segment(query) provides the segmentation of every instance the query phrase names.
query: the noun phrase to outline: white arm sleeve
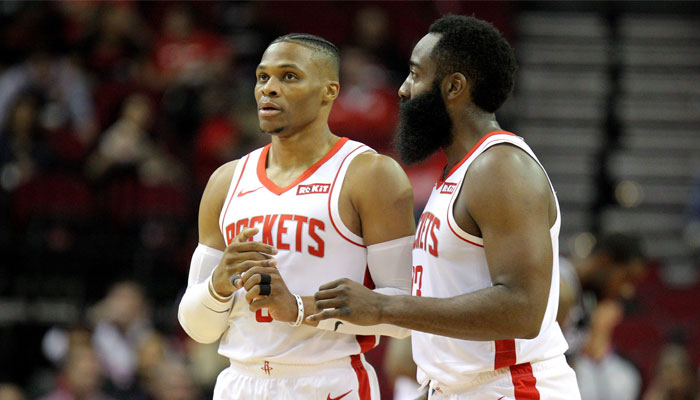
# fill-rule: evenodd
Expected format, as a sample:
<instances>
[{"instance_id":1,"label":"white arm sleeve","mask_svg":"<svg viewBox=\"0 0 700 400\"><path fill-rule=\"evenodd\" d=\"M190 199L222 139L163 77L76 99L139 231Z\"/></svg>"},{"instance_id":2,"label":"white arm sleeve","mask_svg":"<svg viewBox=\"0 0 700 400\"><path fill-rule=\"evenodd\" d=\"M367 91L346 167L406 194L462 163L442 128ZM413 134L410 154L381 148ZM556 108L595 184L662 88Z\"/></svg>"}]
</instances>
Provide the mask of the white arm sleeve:
<instances>
[{"instance_id":1,"label":"white arm sleeve","mask_svg":"<svg viewBox=\"0 0 700 400\"><path fill-rule=\"evenodd\" d=\"M367 260L370 273L376 287L375 292L385 295L410 295L411 283L412 254L413 236L408 236L373 245L367 246ZM318 328L343 333L363 335L382 335L400 338L404 338L410 335L411 330L390 324L382 324L370 326L362 326L332 318L318 322ZM343 322L338 324L335 322Z\"/></svg>"},{"instance_id":2,"label":"white arm sleeve","mask_svg":"<svg viewBox=\"0 0 700 400\"><path fill-rule=\"evenodd\" d=\"M219 339L228 326L228 317L233 304L233 296L226 302L219 302L209 291L209 282L212 272L219 263L224 252L199 243L193 254L190 267L187 289L180 302L178 313L178 319L185 332L194 340L201 343L212 343Z\"/></svg>"}]
</instances>

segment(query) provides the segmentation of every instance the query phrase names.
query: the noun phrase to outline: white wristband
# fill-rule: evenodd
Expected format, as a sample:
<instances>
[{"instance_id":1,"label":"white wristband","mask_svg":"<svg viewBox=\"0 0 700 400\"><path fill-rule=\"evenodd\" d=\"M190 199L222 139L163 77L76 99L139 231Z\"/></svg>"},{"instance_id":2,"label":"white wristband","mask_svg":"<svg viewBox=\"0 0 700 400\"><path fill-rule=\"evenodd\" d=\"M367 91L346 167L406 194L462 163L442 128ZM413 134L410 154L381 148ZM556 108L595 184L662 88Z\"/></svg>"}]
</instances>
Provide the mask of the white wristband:
<instances>
[{"instance_id":1,"label":"white wristband","mask_svg":"<svg viewBox=\"0 0 700 400\"><path fill-rule=\"evenodd\" d=\"M297 295L298 294L293 294L296 299L298 308L298 313L296 321L294 323L290 323L290 325L296 327L301 325L303 320L304 314L304 305L301 296Z\"/></svg>"},{"instance_id":2,"label":"white wristband","mask_svg":"<svg viewBox=\"0 0 700 400\"><path fill-rule=\"evenodd\" d=\"M230 295L226 297L224 297L218 294L214 288L213 283L213 273L211 277L209 280L209 290L214 298L218 301L222 303L225 303L229 301L233 295L233 294Z\"/></svg>"}]
</instances>

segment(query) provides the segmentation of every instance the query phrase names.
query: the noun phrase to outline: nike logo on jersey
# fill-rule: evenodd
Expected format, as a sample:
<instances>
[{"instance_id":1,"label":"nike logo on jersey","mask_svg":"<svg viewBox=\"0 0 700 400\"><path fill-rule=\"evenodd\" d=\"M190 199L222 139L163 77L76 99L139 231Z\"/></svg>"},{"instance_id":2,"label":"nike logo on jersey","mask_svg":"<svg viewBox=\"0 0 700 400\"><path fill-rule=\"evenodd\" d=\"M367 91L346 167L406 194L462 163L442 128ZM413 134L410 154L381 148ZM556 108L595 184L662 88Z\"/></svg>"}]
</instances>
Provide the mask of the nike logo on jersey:
<instances>
[{"instance_id":1,"label":"nike logo on jersey","mask_svg":"<svg viewBox=\"0 0 700 400\"><path fill-rule=\"evenodd\" d=\"M297 195L315 194L322 193L329 193L331 184L309 184L307 185L298 185Z\"/></svg>"},{"instance_id":2,"label":"nike logo on jersey","mask_svg":"<svg viewBox=\"0 0 700 400\"><path fill-rule=\"evenodd\" d=\"M327 400L337 400L341 399L353 391L351 390L337 397L331 397L329 393L327 397Z\"/></svg>"},{"instance_id":3,"label":"nike logo on jersey","mask_svg":"<svg viewBox=\"0 0 700 400\"><path fill-rule=\"evenodd\" d=\"M505 396L502 396L498 399L496 400L500 400L504 399Z\"/></svg>"},{"instance_id":4,"label":"nike logo on jersey","mask_svg":"<svg viewBox=\"0 0 700 400\"><path fill-rule=\"evenodd\" d=\"M340 321L336 321L335 324L334 331L337 331L338 327L344 323Z\"/></svg>"},{"instance_id":5,"label":"nike logo on jersey","mask_svg":"<svg viewBox=\"0 0 700 400\"><path fill-rule=\"evenodd\" d=\"M258 191L256 190L262 189L262 187L258 187L258 188L252 190L246 191L241 190L238 194L237 197L241 197L253 192Z\"/></svg>"}]
</instances>

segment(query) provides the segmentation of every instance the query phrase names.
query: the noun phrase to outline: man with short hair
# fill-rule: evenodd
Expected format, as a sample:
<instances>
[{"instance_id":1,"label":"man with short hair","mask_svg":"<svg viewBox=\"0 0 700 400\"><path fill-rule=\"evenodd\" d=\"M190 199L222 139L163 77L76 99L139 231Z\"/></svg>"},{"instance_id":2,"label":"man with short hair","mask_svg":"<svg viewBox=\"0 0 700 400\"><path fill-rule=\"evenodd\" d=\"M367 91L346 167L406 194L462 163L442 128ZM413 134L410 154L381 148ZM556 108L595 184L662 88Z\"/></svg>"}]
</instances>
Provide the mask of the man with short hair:
<instances>
[{"instance_id":1,"label":"man with short hair","mask_svg":"<svg viewBox=\"0 0 700 400\"><path fill-rule=\"evenodd\" d=\"M196 341L210 343L220 339L219 353L229 358L232 364L219 375L214 392L214 399L314 399L379 400L377 376L361 354L377 345L377 334L405 337L410 331L390 325L359 326L333 319L317 324L303 321L315 311L313 294L321 284L343 277L374 288L385 295L410 294L410 257L415 227L410 183L400 166L392 159L378 154L363 144L333 135L327 122L331 107L339 92L337 47L320 37L306 34L289 34L276 39L268 46L256 71L255 95L261 131L271 136L271 144L224 165L212 174L203 195L199 215L199 244L193 256L187 290L180 304L179 319L186 332Z\"/></svg>"},{"instance_id":2,"label":"man with short hair","mask_svg":"<svg viewBox=\"0 0 700 400\"><path fill-rule=\"evenodd\" d=\"M400 89L401 119L397 140L400 157L407 163L421 161L442 147L449 162L434 188L419 222L413 245L413 296L382 296L344 278L324 285L316 293L316 307L325 310L308 318L313 322L336 317L361 325L388 323L412 329L413 355L418 367L418 381L431 387L430 399L510 400L517 399L579 399L575 375L563 356L567 344L555 319L559 292L558 239L561 217L555 193L544 170L534 154L521 138L500 128L494 114L512 92L516 64L512 48L492 25L472 17L450 15L437 20L414 48L410 61L410 73Z\"/></svg>"}]
</instances>

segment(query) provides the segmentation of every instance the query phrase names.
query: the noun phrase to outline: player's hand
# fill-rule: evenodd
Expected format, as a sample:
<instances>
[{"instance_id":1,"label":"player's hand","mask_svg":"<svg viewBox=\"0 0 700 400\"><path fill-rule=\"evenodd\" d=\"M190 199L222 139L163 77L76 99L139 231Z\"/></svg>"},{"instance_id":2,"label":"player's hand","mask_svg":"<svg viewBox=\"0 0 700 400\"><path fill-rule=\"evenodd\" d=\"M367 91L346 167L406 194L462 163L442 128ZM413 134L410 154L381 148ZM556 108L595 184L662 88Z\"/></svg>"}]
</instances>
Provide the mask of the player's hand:
<instances>
[{"instance_id":1,"label":"player's hand","mask_svg":"<svg viewBox=\"0 0 700 400\"><path fill-rule=\"evenodd\" d=\"M382 299L384 296L373 291L361 284L346 278L327 283L321 286L314 296L316 309L321 311L306 318L307 322L316 322L331 318L336 318L356 324L365 326L370 325L375 325L381 323L382 311L383 304Z\"/></svg>"},{"instance_id":2,"label":"player's hand","mask_svg":"<svg viewBox=\"0 0 700 400\"><path fill-rule=\"evenodd\" d=\"M293 322L297 320L298 310L296 299L290 292L276 267L254 267L242 274L243 287L247 290L246 298L251 312L255 312L262 308L267 308L270 316L275 320L285 322Z\"/></svg>"},{"instance_id":3,"label":"player's hand","mask_svg":"<svg viewBox=\"0 0 700 400\"><path fill-rule=\"evenodd\" d=\"M234 239L230 245L226 248L219 264L213 272L212 283L217 294L223 297L227 297L243 285L241 279L235 279L236 286L232 283L231 278L235 276L240 276L246 271L255 267L272 267L276 264L276 260L270 256L278 253L275 247L259 242L247 241L259 231L258 227L251 229L245 229L238 235Z\"/></svg>"}]
</instances>

